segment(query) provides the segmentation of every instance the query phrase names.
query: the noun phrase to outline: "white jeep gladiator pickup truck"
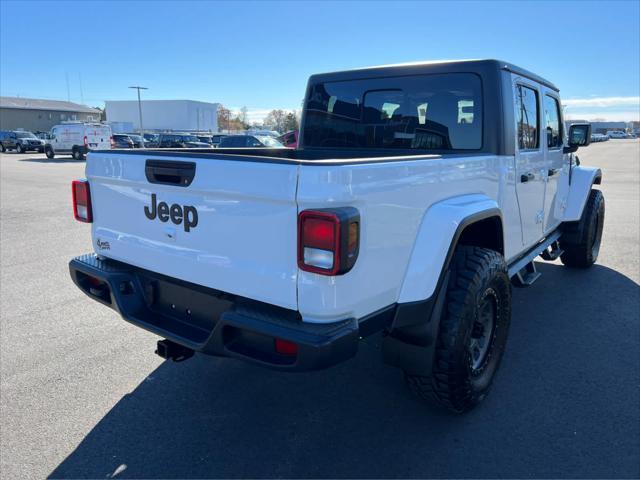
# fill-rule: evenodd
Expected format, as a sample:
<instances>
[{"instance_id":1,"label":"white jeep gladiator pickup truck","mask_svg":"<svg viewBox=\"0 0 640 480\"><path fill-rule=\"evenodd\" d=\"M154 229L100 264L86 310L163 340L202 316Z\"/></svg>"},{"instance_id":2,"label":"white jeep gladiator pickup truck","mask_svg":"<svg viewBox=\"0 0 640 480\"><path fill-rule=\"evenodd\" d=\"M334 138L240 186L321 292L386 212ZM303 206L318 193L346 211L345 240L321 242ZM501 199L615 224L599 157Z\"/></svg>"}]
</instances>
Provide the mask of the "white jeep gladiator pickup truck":
<instances>
[{"instance_id":1,"label":"white jeep gladiator pickup truck","mask_svg":"<svg viewBox=\"0 0 640 480\"><path fill-rule=\"evenodd\" d=\"M155 353L178 362L197 352L241 359L284 371L315 370L352 358L361 338L380 331L385 362L403 369L411 390L456 412L468 411L485 397L503 355L511 318L511 286L528 286L539 277L533 259L560 260L568 267L586 268L597 260L604 219L604 200L600 191L591 188L602 180L599 169L581 167L573 152L590 143L590 125L576 124L565 132L558 88L544 78L496 59L399 65L313 75L307 85L298 149L217 149L109 150L89 152L85 179L72 182L75 219L92 224L93 252L70 261L71 278L85 294L119 312L123 319L163 337Z\"/></svg>"}]
</instances>

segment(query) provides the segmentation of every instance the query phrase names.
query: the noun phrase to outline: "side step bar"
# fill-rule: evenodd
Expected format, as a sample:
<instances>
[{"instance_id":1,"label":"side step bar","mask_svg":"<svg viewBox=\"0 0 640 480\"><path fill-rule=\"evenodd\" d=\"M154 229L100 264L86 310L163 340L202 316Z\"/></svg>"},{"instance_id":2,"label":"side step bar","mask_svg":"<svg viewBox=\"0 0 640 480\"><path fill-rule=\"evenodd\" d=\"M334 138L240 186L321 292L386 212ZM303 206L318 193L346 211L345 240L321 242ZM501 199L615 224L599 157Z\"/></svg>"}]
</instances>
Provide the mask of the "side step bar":
<instances>
[{"instance_id":1,"label":"side step bar","mask_svg":"<svg viewBox=\"0 0 640 480\"><path fill-rule=\"evenodd\" d=\"M559 241L556 241L541 253L542 258L547 261L553 261L560 257L564 252L560 247Z\"/></svg>"},{"instance_id":2,"label":"side step bar","mask_svg":"<svg viewBox=\"0 0 640 480\"><path fill-rule=\"evenodd\" d=\"M509 276L516 287L523 287L530 286L540 277L541 273L536 270L534 259L541 254L544 260L555 260L563 253L559 246L560 231L556 230L541 242L533 247L530 251L518 260L509 266L508 271Z\"/></svg>"},{"instance_id":3,"label":"side step bar","mask_svg":"<svg viewBox=\"0 0 640 480\"><path fill-rule=\"evenodd\" d=\"M512 279L512 283L518 287L526 287L532 285L541 275L541 273L537 271L535 264L532 260L531 262L526 265L519 271L516 274Z\"/></svg>"}]
</instances>

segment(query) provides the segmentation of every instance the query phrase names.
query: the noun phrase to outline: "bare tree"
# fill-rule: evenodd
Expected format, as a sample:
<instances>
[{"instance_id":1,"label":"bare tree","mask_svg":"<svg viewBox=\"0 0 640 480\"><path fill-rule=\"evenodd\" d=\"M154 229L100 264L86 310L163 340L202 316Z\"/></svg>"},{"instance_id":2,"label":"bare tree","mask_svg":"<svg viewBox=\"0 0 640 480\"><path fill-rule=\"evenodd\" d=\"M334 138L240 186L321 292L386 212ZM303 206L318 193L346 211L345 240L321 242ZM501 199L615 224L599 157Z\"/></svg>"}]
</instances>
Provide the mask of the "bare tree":
<instances>
[{"instance_id":1,"label":"bare tree","mask_svg":"<svg viewBox=\"0 0 640 480\"><path fill-rule=\"evenodd\" d=\"M283 110L277 109L279 110L272 110L265 118L263 122L265 127L267 127L277 131L281 133L285 133L286 127L287 113Z\"/></svg>"},{"instance_id":2,"label":"bare tree","mask_svg":"<svg viewBox=\"0 0 640 480\"><path fill-rule=\"evenodd\" d=\"M218 129L225 128L230 131L231 113L229 109L225 108L221 103L218 108Z\"/></svg>"},{"instance_id":3,"label":"bare tree","mask_svg":"<svg viewBox=\"0 0 640 480\"><path fill-rule=\"evenodd\" d=\"M244 125L248 125L248 108L244 105L240 110L238 117L238 118Z\"/></svg>"}]
</instances>

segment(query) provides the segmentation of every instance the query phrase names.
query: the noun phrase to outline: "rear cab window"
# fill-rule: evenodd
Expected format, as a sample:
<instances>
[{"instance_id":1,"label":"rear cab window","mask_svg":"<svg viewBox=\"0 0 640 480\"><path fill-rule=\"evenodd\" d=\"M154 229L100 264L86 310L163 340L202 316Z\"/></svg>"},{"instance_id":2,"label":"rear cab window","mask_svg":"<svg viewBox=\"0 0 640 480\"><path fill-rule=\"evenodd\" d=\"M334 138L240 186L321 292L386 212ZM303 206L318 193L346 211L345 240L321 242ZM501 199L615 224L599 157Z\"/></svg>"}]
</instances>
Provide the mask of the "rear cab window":
<instances>
[{"instance_id":1,"label":"rear cab window","mask_svg":"<svg viewBox=\"0 0 640 480\"><path fill-rule=\"evenodd\" d=\"M345 81L330 81L311 84L305 104L304 147L332 148L399 149L419 151L469 151L481 149L483 135L482 88L480 76L470 73L448 73L377 78Z\"/></svg>"}]
</instances>

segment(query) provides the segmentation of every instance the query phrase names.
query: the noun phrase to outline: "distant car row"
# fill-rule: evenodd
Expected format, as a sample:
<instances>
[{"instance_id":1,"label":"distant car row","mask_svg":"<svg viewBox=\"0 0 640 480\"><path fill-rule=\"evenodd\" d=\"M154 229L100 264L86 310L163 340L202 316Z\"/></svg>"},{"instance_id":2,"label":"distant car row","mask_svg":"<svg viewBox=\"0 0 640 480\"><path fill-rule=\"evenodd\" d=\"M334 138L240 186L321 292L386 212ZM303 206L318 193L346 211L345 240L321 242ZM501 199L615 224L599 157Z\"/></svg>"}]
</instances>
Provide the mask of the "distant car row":
<instances>
[{"instance_id":1,"label":"distant car row","mask_svg":"<svg viewBox=\"0 0 640 480\"><path fill-rule=\"evenodd\" d=\"M629 133L622 131L618 130L616 131L609 131L605 134L599 133L592 133L591 138L591 142L598 142L607 141L610 139L622 139L637 138L637 133L632 133L634 132Z\"/></svg>"},{"instance_id":2,"label":"distant car row","mask_svg":"<svg viewBox=\"0 0 640 480\"><path fill-rule=\"evenodd\" d=\"M34 151L46 154L49 159L59 154L70 154L74 159L81 160L90 150L115 149L156 148L279 148L297 148L298 132L289 132L276 139L270 132L264 133L230 135L224 134L162 133L146 133L142 135L130 133L112 133L110 126L98 123L82 123L78 122L54 126L49 134L41 134L43 138L39 138L31 132L23 131L0 131L0 148L2 152L13 150L19 153Z\"/></svg>"}]
</instances>

